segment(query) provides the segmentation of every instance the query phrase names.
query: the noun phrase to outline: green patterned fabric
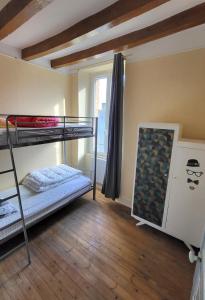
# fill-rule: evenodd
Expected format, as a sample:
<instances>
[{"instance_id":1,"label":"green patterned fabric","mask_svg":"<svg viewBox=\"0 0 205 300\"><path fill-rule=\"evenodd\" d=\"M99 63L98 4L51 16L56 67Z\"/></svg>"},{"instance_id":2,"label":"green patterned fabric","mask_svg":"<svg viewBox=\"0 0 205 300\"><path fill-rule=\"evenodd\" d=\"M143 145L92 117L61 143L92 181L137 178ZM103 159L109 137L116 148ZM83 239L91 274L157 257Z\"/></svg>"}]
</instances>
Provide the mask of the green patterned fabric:
<instances>
[{"instance_id":1,"label":"green patterned fabric","mask_svg":"<svg viewBox=\"0 0 205 300\"><path fill-rule=\"evenodd\" d=\"M140 128L139 132L139 136L137 160L135 183L134 204L133 211L134 215L160 226L162 225L163 214L166 194L170 163L174 134L174 130L147 128Z\"/></svg>"}]
</instances>

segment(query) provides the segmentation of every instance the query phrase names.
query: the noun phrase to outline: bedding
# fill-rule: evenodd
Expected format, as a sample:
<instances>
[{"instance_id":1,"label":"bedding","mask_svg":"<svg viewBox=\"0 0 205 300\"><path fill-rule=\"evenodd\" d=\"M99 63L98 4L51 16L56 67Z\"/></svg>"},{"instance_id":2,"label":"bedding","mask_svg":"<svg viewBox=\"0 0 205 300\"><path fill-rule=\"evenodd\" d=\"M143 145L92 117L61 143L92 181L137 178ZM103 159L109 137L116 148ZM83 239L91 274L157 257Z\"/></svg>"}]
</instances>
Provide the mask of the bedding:
<instances>
[{"instance_id":1,"label":"bedding","mask_svg":"<svg viewBox=\"0 0 205 300\"><path fill-rule=\"evenodd\" d=\"M0 204L0 218L3 218L4 216L12 214L18 211L14 205L13 206L10 202L7 202Z\"/></svg>"},{"instance_id":2,"label":"bedding","mask_svg":"<svg viewBox=\"0 0 205 300\"><path fill-rule=\"evenodd\" d=\"M36 194L24 186L20 184L20 188L22 203L26 226L28 227L38 222L45 217L60 208L66 205L91 189L91 181L89 178L82 175L77 176L79 177L73 179L45 192ZM0 219L0 244L4 242L10 237L13 236L22 230L22 225L20 219L20 213L18 209L18 198L14 198L7 201L13 205L17 210L17 212ZM11 188L0 193L4 197L11 195L15 192L15 188Z\"/></svg>"},{"instance_id":3,"label":"bedding","mask_svg":"<svg viewBox=\"0 0 205 300\"><path fill-rule=\"evenodd\" d=\"M11 116L12 117L8 117L10 118L8 119L11 124L15 126L15 122L17 122L17 126L20 127L32 127L30 123L30 121L31 123L33 118L31 117L19 117L15 118ZM23 123L18 123L20 122L25 122Z\"/></svg>"},{"instance_id":4,"label":"bedding","mask_svg":"<svg viewBox=\"0 0 205 300\"><path fill-rule=\"evenodd\" d=\"M33 122L36 122L33 125L33 127L37 128L50 127L56 127L59 123L60 122L59 118L55 117L35 117L34 119L33 117Z\"/></svg>"},{"instance_id":5,"label":"bedding","mask_svg":"<svg viewBox=\"0 0 205 300\"><path fill-rule=\"evenodd\" d=\"M93 132L93 127L88 124L88 125L81 123L67 123L65 128L60 123L57 127L37 128L25 128L27 127L17 129L17 135L16 132L16 128L9 128L10 135L13 145L27 145L29 144L34 145L42 142L51 141L54 139L62 139L64 136L66 140L73 137L81 137L92 136ZM5 128L0 128L0 147L1 149L7 146L7 132Z\"/></svg>"},{"instance_id":6,"label":"bedding","mask_svg":"<svg viewBox=\"0 0 205 300\"><path fill-rule=\"evenodd\" d=\"M26 176L23 180L22 184L35 192L43 192L52 188L66 181L71 180L75 177L80 175L83 172L81 171L73 168L64 164L60 164L60 165L52 167L44 168L36 170L33 171L26 175Z\"/></svg>"},{"instance_id":7,"label":"bedding","mask_svg":"<svg viewBox=\"0 0 205 300\"><path fill-rule=\"evenodd\" d=\"M15 121L17 123L17 127L21 127L40 128L57 126L60 120L56 117L18 117L14 117L12 116L8 119L11 124L15 125Z\"/></svg>"}]
</instances>

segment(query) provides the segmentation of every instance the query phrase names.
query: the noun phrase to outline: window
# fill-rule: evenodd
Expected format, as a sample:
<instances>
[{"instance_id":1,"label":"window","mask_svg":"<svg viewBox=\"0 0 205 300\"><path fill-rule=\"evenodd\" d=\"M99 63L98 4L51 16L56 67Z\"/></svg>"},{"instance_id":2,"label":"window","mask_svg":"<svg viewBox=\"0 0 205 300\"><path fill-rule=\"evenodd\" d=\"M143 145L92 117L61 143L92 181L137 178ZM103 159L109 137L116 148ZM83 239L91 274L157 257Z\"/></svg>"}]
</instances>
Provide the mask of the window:
<instances>
[{"instance_id":1,"label":"window","mask_svg":"<svg viewBox=\"0 0 205 300\"><path fill-rule=\"evenodd\" d=\"M111 75L112 74L109 73L105 74L101 74L93 77L92 83L93 87L93 95L94 115L99 118L98 119L98 156L106 156L107 152L108 131L109 117L110 100L111 84Z\"/></svg>"}]
</instances>

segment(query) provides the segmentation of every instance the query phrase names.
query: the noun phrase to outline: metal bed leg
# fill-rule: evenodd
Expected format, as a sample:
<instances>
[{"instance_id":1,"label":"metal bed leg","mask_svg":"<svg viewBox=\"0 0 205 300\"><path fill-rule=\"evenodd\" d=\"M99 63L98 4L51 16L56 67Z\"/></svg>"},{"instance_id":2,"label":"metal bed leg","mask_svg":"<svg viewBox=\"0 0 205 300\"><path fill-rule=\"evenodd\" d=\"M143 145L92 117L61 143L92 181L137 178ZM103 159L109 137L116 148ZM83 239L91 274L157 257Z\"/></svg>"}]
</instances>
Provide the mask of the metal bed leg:
<instances>
[{"instance_id":1,"label":"metal bed leg","mask_svg":"<svg viewBox=\"0 0 205 300\"><path fill-rule=\"evenodd\" d=\"M63 142L63 154L64 160L64 164L67 164L67 151L66 147L67 145L65 139Z\"/></svg>"},{"instance_id":2,"label":"metal bed leg","mask_svg":"<svg viewBox=\"0 0 205 300\"><path fill-rule=\"evenodd\" d=\"M97 163L97 142L98 126L98 118L96 118L95 121L95 140L94 155L94 169L93 184L93 200L96 200L96 179Z\"/></svg>"},{"instance_id":3,"label":"metal bed leg","mask_svg":"<svg viewBox=\"0 0 205 300\"><path fill-rule=\"evenodd\" d=\"M93 200L96 201L96 185L97 184L93 185Z\"/></svg>"},{"instance_id":4,"label":"metal bed leg","mask_svg":"<svg viewBox=\"0 0 205 300\"><path fill-rule=\"evenodd\" d=\"M65 138L65 128L66 120L65 115L63 119L64 121L63 136L64 137L63 144L63 152L64 160L64 164L67 164L67 151L66 146L67 146Z\"/></svg>"}]
</instances>

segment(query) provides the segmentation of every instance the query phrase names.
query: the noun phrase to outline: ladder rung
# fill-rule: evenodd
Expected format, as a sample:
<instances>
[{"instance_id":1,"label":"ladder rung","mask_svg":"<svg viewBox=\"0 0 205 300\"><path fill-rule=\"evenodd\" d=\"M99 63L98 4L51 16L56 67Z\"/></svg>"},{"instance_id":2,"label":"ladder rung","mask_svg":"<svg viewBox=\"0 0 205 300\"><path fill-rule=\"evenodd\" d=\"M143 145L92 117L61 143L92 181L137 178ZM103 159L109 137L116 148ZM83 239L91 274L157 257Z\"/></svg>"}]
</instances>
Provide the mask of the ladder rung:
<instances>
[{"instance_id":1,"label":"ladder rung","mask_svg":"<svg viewBox=\"0 0 205 300\"><path fill-rule=\"evenodd\" d=\"M0 198L0 204L6 201L16 197L18 196L18 193L4 198Z\"/></svg>"},{"instance_id":2,"label":"ladder rung","mask_svg":"<svg viewBox=\"0 0 205 300\"><path fill-rule=\"evenodd\" d=\"M5 170L0 172L0 175L5 174L11 172L15 171L14 170L13 168L11 169Z\"/></svg>"},{"instance_id":3,"label":"ladder rung","mask_svg":"<svg viewBox=\"0 0 205 300\"><path fill-rule=\"evenodd\" d=\"M11 172L13 172L14 178L15 179L16 193L9 196L5 196L5 195L0 193L0 205L4 202L16 197L18 197L18 202L21 213L22 214L15 219L17 220L12 221L8 224L5 224L0 230L0 232L9 227L19 222L21 222L22 226L18 226L19 224L17 226L17 231L21 231L22 228L23 232L23 233L25 241L14 248L8 251L4 251L8 249L4 249L2 252L0 248L0 261L2 260L11 254L16 250L23 246L26 246L26 250L28 258L28 265L31 262L30 257L28 242L27 229L26 231L24 215L22 208L22 205L19 188L19 185L16 172L15 165L15 161L13 153L13 146L9 138L8 143L8 148L10 151L10 156L12 165L10 165L10 168L6 170L0 171L0 175L5 174Z\"/></svg>"},{"instance_id":4,"label":"ladder rung","mask_svg":"<svg viewBox=\"0 0 205 300\"><path fill-rule=\"evenodd\" d=\"M4 254L0 256L0 261L11 255L11 254L20 248L26 245L26 244L25 240L24 242L18 245L14 248L13 248Z\"/></svg>"},{"instance_id":5,"label":"ladder rung","mask_svg":"<svg viewBox=\"0 0 205 300\"><path fill-rule=\"evenodd\" d=\"M13 225L19 222L20 221L22 221L22 218L19 218L14 221L2 227L1 227L0 231L5 230L7 228L8 228Z\"/></svg>"}]
</instances>

